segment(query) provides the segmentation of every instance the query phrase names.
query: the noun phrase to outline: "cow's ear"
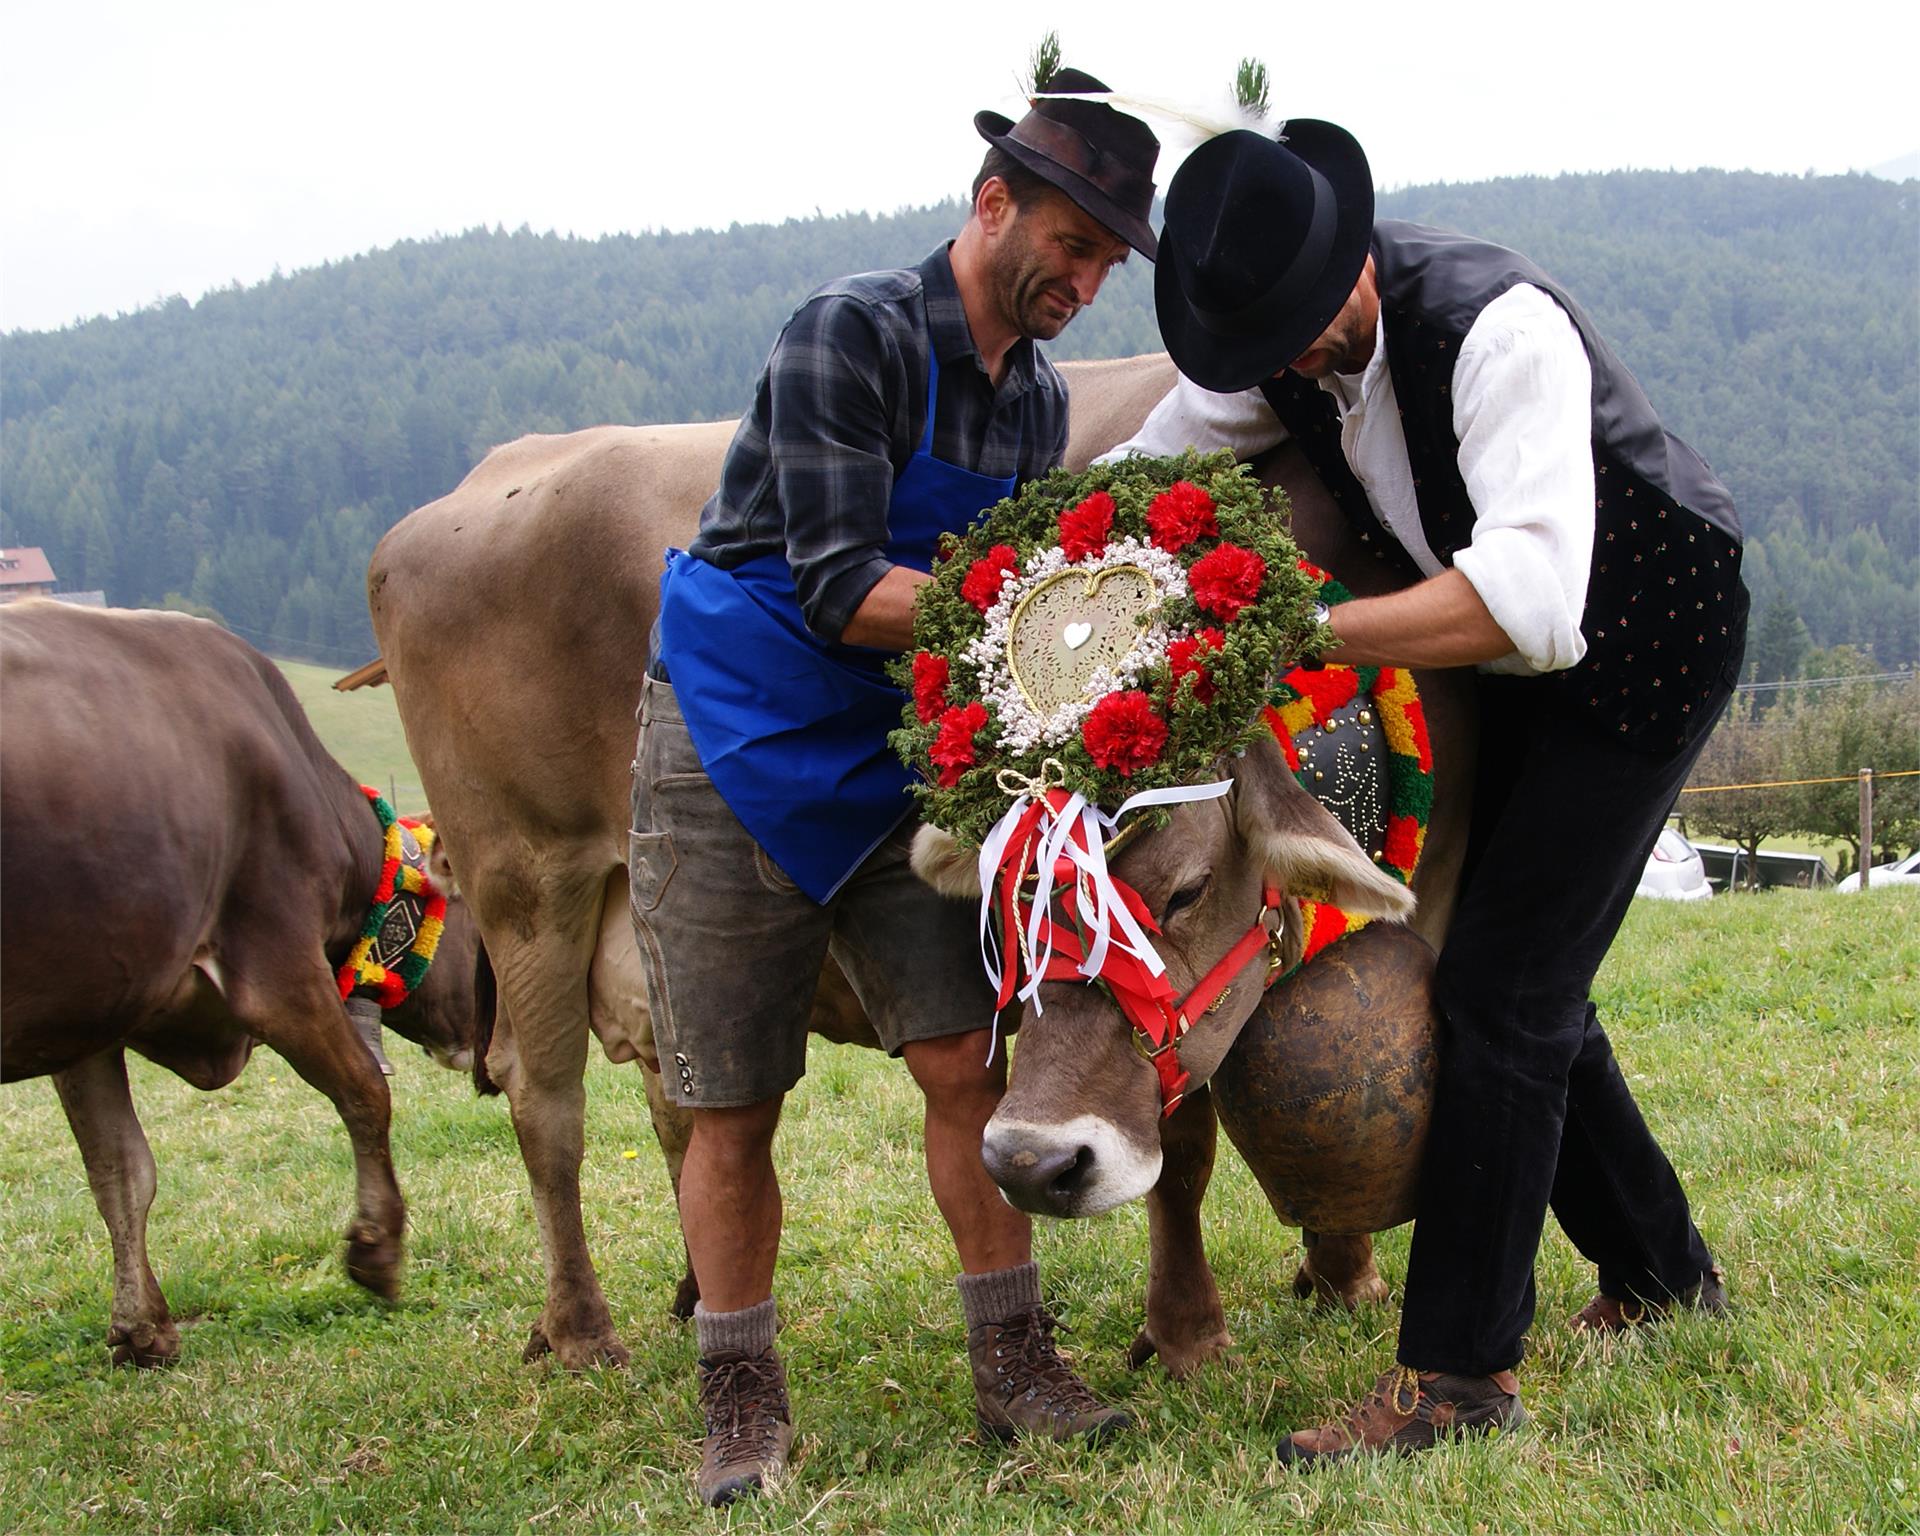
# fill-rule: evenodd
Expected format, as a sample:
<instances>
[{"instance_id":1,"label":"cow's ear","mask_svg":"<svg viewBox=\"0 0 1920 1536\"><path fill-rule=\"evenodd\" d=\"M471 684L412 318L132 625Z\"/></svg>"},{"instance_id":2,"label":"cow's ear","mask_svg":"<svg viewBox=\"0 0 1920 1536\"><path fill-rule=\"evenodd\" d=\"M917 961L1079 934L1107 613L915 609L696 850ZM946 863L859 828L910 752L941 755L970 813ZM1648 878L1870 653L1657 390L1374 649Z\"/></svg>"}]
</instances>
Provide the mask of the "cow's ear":
<instances>
[{"instance_id":1,"label":"cow's ear","mask_svg":"<svg viewBox=\"0 0 1920 1536\"><path fill-rule=\"evenodd\" d=\"M917 875L940 894L954 898L978 901L981 895L978 852L962 845L949 833L935 826L923 824L914 837L911 852L911 865Z\"/></svg>"},{"instance_id":2,"label":"cow's ear","mask_svg":"<svg viewBox=\"0 0 1920 1536\"><path fill-rule=\"evenodd\" d=\"M1399 921L1410 915L1415 904L1410 890L1376 867L1338 820L1298 783L1274 739L1262 736L1235 765L1236 817L1247 847L1264 862L1267 878L1287 894L1325 900L1354 915Z\"/></svg>"},{"instance_id":3,"label":"cow's ear","mask_svg":"<svg viewBox=\"0 0 1920 1536\"><path fill-rule=\"evenodd\" d=\"M420 817L421 824L434 830L434 839L428 852L427 865L427 876L437 890L451 898L458 896L458 888L444 836L435 825L431 811Z\"/></svg>"}]
</instances>

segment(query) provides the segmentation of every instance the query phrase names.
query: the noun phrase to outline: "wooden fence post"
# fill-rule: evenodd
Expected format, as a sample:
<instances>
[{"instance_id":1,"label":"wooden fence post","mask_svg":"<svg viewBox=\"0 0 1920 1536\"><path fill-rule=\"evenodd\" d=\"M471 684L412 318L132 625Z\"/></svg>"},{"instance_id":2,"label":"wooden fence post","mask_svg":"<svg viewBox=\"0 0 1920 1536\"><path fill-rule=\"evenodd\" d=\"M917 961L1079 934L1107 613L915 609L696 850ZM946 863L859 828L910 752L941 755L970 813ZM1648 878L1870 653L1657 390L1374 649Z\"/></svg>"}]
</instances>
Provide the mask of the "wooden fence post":
<instances>
[{"instance_id":1,"label":"wooden fence post","mask_svg":"<svg viewBox=\"0 0 1920 1536\"><path fill-rule=\"evenodd\" d=\"M1873 856L1872 833L1873 769L1864 766L1859 772L1859 812L1861 835L1860 887L1863 892L1869 887Z\"/></svg>"}]
</instances>

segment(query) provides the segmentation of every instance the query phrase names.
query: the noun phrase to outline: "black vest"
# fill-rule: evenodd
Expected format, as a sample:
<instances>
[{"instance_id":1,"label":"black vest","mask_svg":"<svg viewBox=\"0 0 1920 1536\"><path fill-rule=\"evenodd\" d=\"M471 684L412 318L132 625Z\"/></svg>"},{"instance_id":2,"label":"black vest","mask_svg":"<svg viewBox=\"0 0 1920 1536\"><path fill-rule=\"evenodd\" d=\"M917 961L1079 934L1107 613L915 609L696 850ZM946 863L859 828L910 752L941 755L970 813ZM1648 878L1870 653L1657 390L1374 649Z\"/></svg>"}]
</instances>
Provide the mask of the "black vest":
<instances>
[{"instance_id":1,"label":"black vest","mask_svg":"<svg viewBox=\"0 0 1920 1536\"><path fill-rule=\"evenodd\" d=\"M1729 494L1700 456L1662 427L1642 389L1569 296L1525 257L1491 243L1399 221L1380 221L1373 240L1388 365L1401 417L1422 529L1435 556L1447 567L1470 541L1476 514L1459 471L1451 386L1461 343L1485 306L1519 282L1542 288L1566 311L1584 342L1592 370L1592 438L1597 492L1595 544L1581 631L1588 647L1580 664L1539 680L1566 706L1630 745L1663 752L1684 745L1711 722L1723 682L1733 682L1743 650L1748 600L1740 575L1742 533ZM1399 549L1375 515L1341 448L1339 411L1328 392L1288 371L1260 387L1361 537L1386 559Z\"/></svg>"}]
</instances>

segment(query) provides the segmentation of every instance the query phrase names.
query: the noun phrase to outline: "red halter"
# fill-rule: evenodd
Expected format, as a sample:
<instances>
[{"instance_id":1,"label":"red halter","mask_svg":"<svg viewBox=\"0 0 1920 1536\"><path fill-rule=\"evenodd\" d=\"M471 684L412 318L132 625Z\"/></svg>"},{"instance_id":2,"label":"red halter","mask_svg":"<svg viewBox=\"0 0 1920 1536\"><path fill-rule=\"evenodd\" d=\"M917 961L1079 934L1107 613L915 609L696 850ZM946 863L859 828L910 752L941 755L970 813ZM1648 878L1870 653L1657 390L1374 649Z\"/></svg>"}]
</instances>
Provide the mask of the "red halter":
<instances>
[{"instance_id":1,"label":"red halter","mask_svg":"<svg viewBox=\"0 0 1920 1536\"><path fill-rule=\"evenodd\" d=\"M1179 1062L1178 1046L1196 1018L1203 1016L1226 991L1230 982L1262 949L1273 945L1277 932L1267 924L1280 905L1281 892L1270 883L1264 886L1262 906L1252 926L1182 999L1163 974L1158 974L1138 955L1118 944L1109 944L1099 973L1090 978L1079 968L1088 955L1078 903L1080 872L1063 856L1054 865L1062 918L1044 914L1037 933L1053 950L1040 975L1043 981L1096 981L1104 986L1132 1027L1135 1048L1155 1067L1166 1117L1183 1099L1191 1078ZM1010 956L1001 979L997 1007L1005 1008L1015 995L1021 963L1031 976L1032 957L1019 945L1028 928L1031 906L1021 890L1048 809L1057 814L1067 797L1057 788L1032 804L1016 828L998 870L998 909L1007 948L1021 948L1020 964ZM1113 888L1143 930L1158 936L1162 931L1136 890L1114 877ZM1269 966L1269 978L1280 967L1277 946Z\"/></svg>"}]
</instances>

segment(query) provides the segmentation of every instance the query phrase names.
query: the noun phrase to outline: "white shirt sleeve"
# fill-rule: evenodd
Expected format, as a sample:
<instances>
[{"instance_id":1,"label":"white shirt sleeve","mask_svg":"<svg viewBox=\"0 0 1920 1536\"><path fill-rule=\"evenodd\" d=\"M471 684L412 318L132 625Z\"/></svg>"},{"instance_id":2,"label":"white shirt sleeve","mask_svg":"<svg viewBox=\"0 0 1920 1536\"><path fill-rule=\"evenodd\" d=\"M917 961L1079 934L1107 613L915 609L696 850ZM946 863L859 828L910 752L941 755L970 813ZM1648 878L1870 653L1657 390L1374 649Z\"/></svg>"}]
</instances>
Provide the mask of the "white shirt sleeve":
<instances>
[{"instance_id":1,"label":"white shirt sleeve","mask_svg":"<svg viewBox=\"0 0 1920 1536\"><path fill-rule=\"evenodd\" d=\"M1155 457L1174 456L1191 447L1205 453L1230 447L1239 461L1248 461L1285 439L1288 434L1258 388L1235 394L1218 394L1206 390L1179 375L1173 388L1164 396L1132 438L1098 456L1093 462L1104 463L1134 454Z\"/></svg>"},{"instance_id":2,"label":"white shirt sleeve","mask_svg":"<svg viewBox=\"0 0 1920 1536\"><path fill-rule=\"evenodd\" d=\"M1490 670L1558 671L1577 664L1587 647L1579 628L1589 579L1595 529L1595 481L1592 452L1591 366L1578 332L1564 311L1543 289L1519 284L1486 306L1463 340L1453 376L1454 428L1459 444L1458 466L1477 515L1471 541L1454 560L1515 646L1516 655Z\"/></svg>"}]
</instances>

